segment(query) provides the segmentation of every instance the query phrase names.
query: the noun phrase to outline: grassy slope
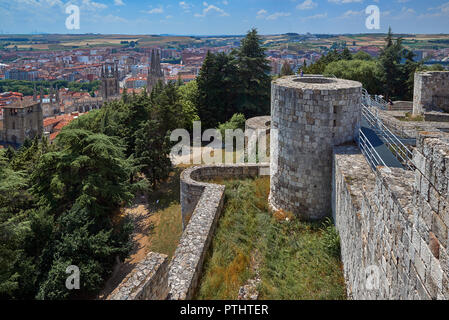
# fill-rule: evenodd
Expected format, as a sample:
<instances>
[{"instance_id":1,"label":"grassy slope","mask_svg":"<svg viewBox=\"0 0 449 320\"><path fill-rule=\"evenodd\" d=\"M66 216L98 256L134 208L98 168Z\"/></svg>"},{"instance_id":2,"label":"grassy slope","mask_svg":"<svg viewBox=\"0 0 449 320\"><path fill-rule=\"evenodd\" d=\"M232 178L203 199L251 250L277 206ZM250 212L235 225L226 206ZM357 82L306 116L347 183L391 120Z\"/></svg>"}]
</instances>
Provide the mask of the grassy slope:
<instances>
[{"instance_id":1,"label":"grassy slope","mask_svg":"<svg viewBox=\"0 0 449 320\"><path fill-rule=\"evenodd\" d=\"M239 288L255 275L251 267L255 252L258 252L261 260L259 269L262 281L260 292L260 299L345 299L345 289L339 256L335 252L335 232L332 227L322 230L323 224L311 224L293 220L287 221L278 221L268 212L267 201L269 190L269 178L260 178L255 180L235 181L226 181L226 201L224 210L206 262L205 267L197 299L237 299Z\"/></svg>"},{"instance_id":2,"label":"grassy slope","mask_svg":"<svg viewBox=\"0 0 449 320\"><path fill-rule=\"evenodd\" d=\"M169 180L165 183L156 191L150 194L149 195L149 202L155 205L153 217L155 218L154 228L150 237L150 243L148 247L149 251L166 254L171 258L173 255L177 246L182 233L181 209L179 201L180 197L180 190L179 177L181 170L176 168Z\"/></svg>"}]
</instances>

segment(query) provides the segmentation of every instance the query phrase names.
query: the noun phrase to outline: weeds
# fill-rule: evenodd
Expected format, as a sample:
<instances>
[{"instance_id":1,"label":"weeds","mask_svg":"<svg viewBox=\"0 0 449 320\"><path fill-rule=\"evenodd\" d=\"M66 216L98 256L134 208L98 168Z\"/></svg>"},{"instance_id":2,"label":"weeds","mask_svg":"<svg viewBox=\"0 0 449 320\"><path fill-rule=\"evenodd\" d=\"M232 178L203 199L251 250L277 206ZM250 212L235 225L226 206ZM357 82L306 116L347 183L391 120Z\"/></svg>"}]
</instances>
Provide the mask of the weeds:
<instances>
[{"instance_id":1,"label":"weeds","mask_svg":"<svg viewBox=\"0 0 449 320\"><path fill-rule=\"evenodd\" d=\"M239 288L255 275L251 265L251 256L256 250L261 256L259 270L262 281L260 287L260 299L345 299L345 287L339 255L339 242L338 235L330 220L323 223L311 223L303 222L286 213L271 214L268 209L269 178L259 178L254 180L224 181L226 188L225 207L205 263L205 267L197 297L199 299L237 299Z\"/></svg>"}]
</instances>

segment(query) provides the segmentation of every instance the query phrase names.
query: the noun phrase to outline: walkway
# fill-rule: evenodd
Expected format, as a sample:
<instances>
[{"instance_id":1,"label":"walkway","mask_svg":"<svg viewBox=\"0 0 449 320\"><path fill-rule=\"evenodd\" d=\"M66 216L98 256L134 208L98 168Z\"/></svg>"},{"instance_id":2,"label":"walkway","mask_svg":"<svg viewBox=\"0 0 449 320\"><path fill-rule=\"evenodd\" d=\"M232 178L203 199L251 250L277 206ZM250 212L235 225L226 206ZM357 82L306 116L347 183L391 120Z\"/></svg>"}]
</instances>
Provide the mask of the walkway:
<instances>
[{"instance_id":1,"label":"walkway","mask_svg":"<svg viewBox=\"0 0 449 320\"><path fill-rule=\"evenodd\" d=\"M388 167L397 168L405 168L400 162L393 154L386 144L382 141L374 130L370 126L364 117L362 117L361 124L361 130L370 142L375 150L379 155Z\"/></svg>"}]
</instances>

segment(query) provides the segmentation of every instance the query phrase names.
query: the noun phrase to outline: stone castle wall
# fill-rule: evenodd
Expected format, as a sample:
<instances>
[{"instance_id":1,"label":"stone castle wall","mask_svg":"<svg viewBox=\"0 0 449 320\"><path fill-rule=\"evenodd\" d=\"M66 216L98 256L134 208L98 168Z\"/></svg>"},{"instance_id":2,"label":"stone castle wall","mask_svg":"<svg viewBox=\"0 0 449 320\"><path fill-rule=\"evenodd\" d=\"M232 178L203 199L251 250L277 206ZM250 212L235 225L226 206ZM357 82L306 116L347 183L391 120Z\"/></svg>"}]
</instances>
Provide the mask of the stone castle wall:
<instances>
[{"instance_id":1,"label":"stone castle wall","mask_svg":"<svg viewBox=\"0 0 449 320\"><path fill-rule=\"evenodd\" d=\"M159 300L163 299L182 300L194 298L195 293L201 277L204 261L217 225L223 207L225 186L202 181L217 179L235 178L237 179L253 177L266 173L269 168L269 164L235 164L233 165L206 165L189 168L183 171L181 175L181 204L183 216L184 230L170 264L166 255L150 252L144 260L136 266L133 270L112 293L107 299L112 300Z\"/></svg>"},{"instance_id":2,"label":"stone castle wall","mask_svg":"<svg viewBox=\"0 0 449 320\"><path fill-rule=\"evenodd\" d=\"M192 299L199 283L206 254L210 244L223 207L225 186L206 182L200 182L214 179L239 178L255 177L268 168L269 164L244 164L224 165L209 165L193 167L185 170L181 175L181 204L183 219L184 231L169 267L169 299L179 300Z\"/></svg>"},{"instance_id":3,"label":"stone castle wall","mask_svg":"<svg viewBox=\"0 0 449 320\"><path fill-rule=\"evenodd\" d=\"M413 110L413 114L417 115L422 113L427 110L440 110L449 111L449 72L445 71L437 71L433 72L423 72L415 73L414 78L414 91Z\"/></svg>"},{"instance_id":4,"label":"stone castle wall","mask_svg":"<svg viewBox=\"0 0 449 320\"><path fill-rule=\"evenodd\" d=\"M334 151L334 173L333 202L335 222L341 238L341 250L348 295L352 299L449 299L449 257L447 251L448 243L449 210L448 201L449 166L446 172L446 163L449 163L449 144L445 134L420 135L414 155L414 162L418 167L415 172L398 169L379 168L374 174L356 146L337 147Z\"/></svg>"},{"instance_id":5,"label":"stone castle wall","mask_svg":"<svg viewBox=\"0 0 449 320\"><path fill-rule=\"evenodd\" d=\"M449 132L449 122L447 122L447 115L443 113L437 112L424 112L423 114L426 121L402 121L397 118L404 117L404 112L392 111L387 112L379 109L372 108L372 113L377 113L379 117L386 126L394 133L399 136L406 138L417 138L420 131L431 131L440 130L445 132Z\"/></svg>"},{"instance_id":6,"label":"stone castle wall","mask_svg":"<svg viewBox=\"0 0 449 320\"><path fill-rule=\"evenodd\" d=\"M347 80L329 78L307 77L299 78L295 76L279 78L272 83L271 124L271 169L270 204L274 210L280 209L294 213L308 219L320 219L331 214L331 195L332 149L334 145L338 145L353 140L359 128L361 113L361 83Z\"/></svg>"}]
</instances>

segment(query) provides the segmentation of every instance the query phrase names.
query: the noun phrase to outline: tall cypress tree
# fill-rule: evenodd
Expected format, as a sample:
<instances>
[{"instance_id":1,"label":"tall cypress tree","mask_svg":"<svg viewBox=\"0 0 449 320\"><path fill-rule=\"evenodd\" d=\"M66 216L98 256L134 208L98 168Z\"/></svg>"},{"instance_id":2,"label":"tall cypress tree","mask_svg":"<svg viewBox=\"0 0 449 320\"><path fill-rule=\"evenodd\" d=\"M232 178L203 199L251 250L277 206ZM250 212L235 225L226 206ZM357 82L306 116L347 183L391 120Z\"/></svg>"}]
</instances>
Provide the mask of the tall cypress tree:
<instances>
[{"instance_id":1,"label":"tall cypress tree","mask_svg":"<svg viewBox=\"0 0 449 320\"><path fill-rule=\"evenodd\" d=\"M412 89L409 82L410 77L415 71L419 64L415 63L413 60L414 55L403 47L402 38L394 39L392 31L390 26L386 39L385 40L386 44L379 58L383 71L382 81L384 84L384 92L387 99L391 98L396 99L410 99ZM405 60L405 64L401 63L404 58Z\"/></svg>"},{"instance_id":2,"label":"tall cypress tree","mask_svg":"<svg viewBox=\"0 0 449 320\"><path fill-rule=\"evenodd\" d=\"M200 71L199 75L197 79L198 89L198 101L197 105L198 109L198 113L203 125L209 126L209 125L215 123L214 118L217 111L213 102L215 98L213 94L214 68L214 61L215 63L214 55L208 51Z\"/></svg>"},{"instance_id":3,"label":"tall cypress tree","mask_svg":"<svg viewBox=\"0 0 449 320\"><path fill-rule=\"evenodd\" d=\"M202 122L203 128L211 128L216 127L219 123L223 123L229 119L236 111L236 97L238 93L239 78L237 66L232 55L227 55L223 53L212 54L208 52L197 80L198 90L198 113Z\"/></svg>"},{"instance_id":4,"label":"tall cypress tree","mask_svg":"<svg viewBox=\"0 0 449 320\"><path fill-rule=\"evenodd\" d=\"M285 61L282 66L280 75L283 76L293 75L294 73L290 65L291 64L289 64Z\"/></svg>"},{"instance_id":5,"label":"tall cypress tree","mask_svg":"<svg viewBox=\"0 0 449 320\"><path fill-rule=\"evenodd\" d=\"M242 40L240 48L237 53L237 63L239 75L239 86L240 84L238 107L238 112L243 113L247 118L259 115L264 115L269 114L270 110L271 82L271 77L269 76L270 66L263 49L261 45L261 40L254 28L247 33L246 37Z\"/></svg>"}]
</instances>

